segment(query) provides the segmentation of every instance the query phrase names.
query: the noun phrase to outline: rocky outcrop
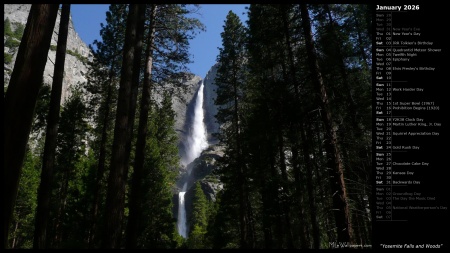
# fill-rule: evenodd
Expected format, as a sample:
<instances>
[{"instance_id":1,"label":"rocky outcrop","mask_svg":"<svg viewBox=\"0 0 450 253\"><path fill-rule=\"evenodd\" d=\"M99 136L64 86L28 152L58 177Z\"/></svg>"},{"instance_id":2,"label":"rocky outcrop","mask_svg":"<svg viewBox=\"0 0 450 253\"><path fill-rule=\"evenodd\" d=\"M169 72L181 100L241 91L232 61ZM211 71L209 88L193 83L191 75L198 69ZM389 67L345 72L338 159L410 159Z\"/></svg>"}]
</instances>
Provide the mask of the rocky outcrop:
<instances>
[{"instance_id":1,"label":"rocky outcrop","mask_svg":"<svg viewBox=\"0 0 450 253\"><path fill-rule=\"evenodd\" d=\"M81 39L75 30L72 20L70 17L69 30L67 42L67 51L65 65L65 70L63 83L61 103L63 104L65 100L70 94L70 87L80 85L87 81L85 75L88 69L86 62L92 59L92 54L89 48ZM9 19L12 30L16 30L19 24L26 25L26 24L31 6L30 4L4 4L4 20ZM60 19L60 11L59 11L54 30L51 43L53 46L49 51L48 57L43 77L43 82L51 85L53 76L54 65L56 53L55 48L57 44ZM18 49L18 46L5 47L4 48L4 53L12 56L12 61L4 64L4 85L7 86L11 75ZM4 43L7 39L6 35L4 37Z\"/></svg>"},{"instance_id":2,"label":"rocky outcrop","mask_svg":"<svg viewBox=\"0 0 450 253\"><path fill-rule=\"evenodd\" d=\"M188 110L189 106L193 103L193 99L200 85L202 80L200 76L192 75L183 80L183 84L185 85L186 91L181 94L181 97L172 97L172 108L176 114L175 125L175 129L177 133L181 134L185 132L184 128L185 128L186 121L188 114Z\"/></svg>"},{"instance_id":3,"label":"rocky outcrop","mask_svg":"<svg viewBox=\"0 0 450 253\"><path fill-rule=\"evenodd\" d=\"M212 178L204 179L200 181L201 187L208 200L212 201L216 201L216 197L218 192L223 189L223 185L219 180L217 177L210 177ZM213 178L213 182L212 180Z\"/></svg>"},{"instance_id":4,"label":"rocky outcrop","mask_svg":"<svg viewBox=\"0 0 450 253\"><path fill-rule=\"evenodd\" d=\"M178 181L177 186L178 190L182 189L184 182L187 182L187 192L185 196L187 205L191 200L189 192L192 191L192 187L196 182L200 182L202 189L206 196L210 200L215 201L216 199L217 192L223 188L223 185L220 181L217 175L214 174L214 171L218 169L217 162L224 155L223 151L223 147L216 145L212 145L205 150L204 150L200 156L187 166L187 170L182 173Z\"/></svg>"}]
</instances>

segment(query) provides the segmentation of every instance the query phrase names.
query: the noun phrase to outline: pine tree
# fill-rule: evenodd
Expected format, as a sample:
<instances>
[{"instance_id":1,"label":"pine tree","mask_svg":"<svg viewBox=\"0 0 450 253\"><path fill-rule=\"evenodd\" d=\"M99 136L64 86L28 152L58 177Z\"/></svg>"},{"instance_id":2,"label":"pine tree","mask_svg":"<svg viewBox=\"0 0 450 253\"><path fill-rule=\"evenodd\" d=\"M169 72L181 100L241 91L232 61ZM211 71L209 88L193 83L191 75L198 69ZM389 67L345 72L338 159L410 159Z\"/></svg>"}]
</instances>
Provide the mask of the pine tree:
<instances>
[{"instance_id":1,"label":"pine tree","mask_svg":"<svg viewBox=\"0 0 450 253\"><path fill-rule=\"evenodd\" d=\"M192 213L190 217L190 222L189 220L190 227L189 231L190 231L187 241L188 248L193 249L200 249L205 248L205 237L207 225L207 218L208 203L203 191L199 182L196 182L193 187Z\"/></svg>"},{"instance_id":2,"label":"pine tree","mask_svg":"<svg viewBox=\"0 0 450 253\"><path fill-rule=\"evenodd\" d=\"M141 218L137 232L137 244L138 248L158 248L160 249L172 247L175 233L177 235L175 220L172 216L172 194L176 173L179 163L177 144L177 135L173 127L175 122L174 118L175 113L172 109L171 97L166 93L160 106L152 106L149 112L148 131L143 171L143 175L141 179L142 194L139 203L139 207L142 211Z\"/></svg>"},{"instance_id":3,"label":"pine tree","mask_svg":"<svg viewBox=\"0 0 450 253\"><path fill-rule=\"evenodd\" d=\"M190 5L184 4L162 4L158 6L158 11L155 21L155 41L152 62L152 79L155 80L157 85L153 88L153 93L161 95L167 90L173 97L182 98L186 88L183 81L189 76L188 71L187 64L191 62L189 52L189 40L194 39L198 32L205 30L204 25L193 15L197 12L199 8L197 4ZM169 82L172 85L164 85Z\"/></svg>"},{"instance_id":4,"label":"pine tree","mask_svg":"<svg viewBox=\"0 0 450 253\"><path fill-rule=\"evenodd\" d=\"M243 87L245 83L246 68L245 64L246 58L245 44L246 36L244 28L237 15L230 11L227 16L225 21L224 30L221 34L223 48L219 48L219 55L216 60L220 63L215 81L217 86L217 97L215 103L219 108L216 117L219 123L225 126L221 131L219 138L226 146L228 151L227 156L228 160L224 161L224 166L233 171L236 181L226 187L237 189L239 202L239 214L241 245L242 248L250 248L254 247L252 226L251 209L250 203L248 199L247 185L244 164L241 135L241 120L242 115L241 102L243 98Z\"/></svg>"},{"instance_id":5,"label":"pine tree","mask_svg":"<svg viewBox=\"0 0 450 253\"><path fill-rule=\"evenodd\" d=\"M127 6L120 4L111 4L106 15L106 25L101 24L100 34L102 38L102 42L95 40L96 51L91 47L94 55L94 59L90 66L88 74L88 81L86 87L91 96L90 101L91 106L97 110L93 120L97 123L94 134L96 136L94 142L91 144L98 160L98 165L93 192L93 201L90 214L91 224L88 241L91 247L98 242L97 238L98 230L98 216L104 197L102 193L105 183L104 177L105 171L108 166L108 160L111 150L107 147L111 146L108 141L111 134L111 127L115 110L115 105L117 102L117 93L118 81L120 77L120 69L122 58L120 53L124 42L124 36L126 24Z\"/></svg>"}]
</instances>

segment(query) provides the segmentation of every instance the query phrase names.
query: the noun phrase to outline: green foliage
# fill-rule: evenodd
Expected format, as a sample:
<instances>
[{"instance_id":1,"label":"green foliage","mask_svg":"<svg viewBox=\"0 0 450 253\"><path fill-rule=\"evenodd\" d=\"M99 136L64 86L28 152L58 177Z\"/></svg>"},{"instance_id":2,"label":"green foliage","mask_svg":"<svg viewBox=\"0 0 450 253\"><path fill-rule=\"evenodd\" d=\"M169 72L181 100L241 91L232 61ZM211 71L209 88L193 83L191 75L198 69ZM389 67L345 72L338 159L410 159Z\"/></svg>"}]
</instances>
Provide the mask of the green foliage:
<instances>
[{"instance_id":1,"label":"green foliage","mask_svg":"<svg viewBox=\"0 0 450 253\"><path fill-rule=\"evenodd\" d=\"M22 24L17 22L13 24L17 27L16 28L13 32L12 27L12 25L9 19L7 17L4 22L4 35L10 38L14 38L20 41L22 38L25 26Z\"/></svg>"},{"instance_id":2,"label":"green foliage","mask_svg":"<svg viewBox=\"0 0 450 253\"><path fill-rule=\"evenodd\" d=\"M47 117L49 109L51 94L51 86L48 84L44 83L41 87L38 94L38 97L35 109L35 114L33 123L32 128L32 132L36 134L40 132L45 132L45 127L47 123Z\"/></svg>"},{"instance_id":3,"label":"green foliage","mask_svg":"<svg viewBox=\"0 0 450 253\"><path fill-rule=\"evenodd\" d=\"M206 230L201 228L199 225L194 225L190 232L189 236L187 240L187 245L189 249L203 249L205 248L204 237L205 233L206 235Z\"/></svg>"},{"instance_id":4,"label":"green foliage","mask_svg":"<svg viewBox=\"0 0 450 253\"><path fill-rule=\"evenodd\" d=\"M244 64L246 60L246 52L244 47L246 39L245 29L238 16L231 11L230 11L226 18L224 30L221 34L222 40L222 48L219 48L219 54L216 60L220 63L215 80L217 87L217 97L214 104L221 106L216 117L219 123L232 123L234 128L236 126L239 115L236 115L239 105L237 101L241 101L243 94L242 92L245 81L246 67Z\"/></svg>"},{"instance_id":5,"label":"green foliage","mask_svg":"<svg viewBox=\"0 0 450 253\"><path fill-rule=\"evenodd\" d=\"M87 137L88 127L86 119L86 109L84 99L84 94L78 89L72 89L71 94L65 102L62 109L58 132L55 170L54 175L55 183L53 187L51 215L53 221L52 228L50 232L53 247L65 247L68 245L77 245L81 248L88 225L86 214L88 214L88 201L90 194L86 192L88 178L94 164L95 160L90 152L86 154L85 140Z\"/></svg>"},{"instance_id":6,"label":"green foliage","mask_svg":"<svg viewBox=\"0 0 450 253\"><path fill-rule=\"evenodd\" d=\"M11 23L9 19L7 17L4 22L4 35L12 37L13 36L13 32L11 28Z\"/></svg>"},{"instance_id":7,"label":"green foliage","mask_svg":"<svg viewBox=\"0 0 450 253\"><path fill-rule=\"evenodd\" d=\"M20 45L20 41L19 41L12 37L7 37L6 41L5 42L5 47L12 48L18 48Z\"/></svg>"},{"instance_id":8,"label":"green foliage","mask_svg":"<svg viewBox=\"0 0 450 253\"><path fill-rule=\"evenodd\" d=\"M79 158L83 152L82 149L88 128L86 120L86 109L82 91L76 88L71 90L71 94L66 100L61 113L61 117L59 125L58 138L57 160L60 165L64 167L73 167L75 163Z\"/></svg>"},{"instance_id":9,"label":"green foliage","mask_svg":"<svg viewBox=\"0 0 450 253\"><path fill-rule=\"evenodd\" d=\"M108 67L114 77L119 77L122 58L121 50L123 49L126 24L126 18L128 14L128 10L127 5L121 4L111 4L108 11L106 13L106 26L102 22L101 25L100 33L102 40L100 41L96 40L92 43L96 46L96 50L91 50L94 52L94 56L100 65Z\"/></svg>"},{"instance_id":10,"label":"green foliage","mask_svg":"<svg viewBox=\"0 0 450 253\"><path fill-rule=\"evenodd\" d=\"M174 96L182 98L186 87L183 81L188 71L187 64L191 63L189 52L189 40L194 39L198 32L206 30L204 26L194 15L197 11L198 5L194 4L190 5L182 4L162 4L157 6L157 15L155 21L155 42L153 54L152 80L156 83L168 82L172 85L159 86L158 88L169 92Z\"/></svg>"},{"instance_id":11,"label":"green foliage","mask_svg":"<svg viewBox=\"0 0 450 253\"><path fill-rule=\"evenodd\" d=\"M69 49L68 50L67 48L66 53L75 57L80 61L85 64L89 63L88 62L88 59L80 54L76 51L75 52Z\"/></svg>"},{"instance_id":12,"label":"green foliage","mask_svg":"<svg viewBox=\"0 0 450 253\"><path fill-rule=\"evenodd\" d=\"M175 180L176 172L179 162L177 146L177 136L174 130L174 112L171 107L171 101L170 96L166 93L160 107L153 107L149 115L149 122L147 143L146 147L144 167L143 190L144 188L142 207L144 211L144 217L141 223L142 232L138 239L138 244L143 248L170 248L174 246L181 247L184 241L175 235L177 234L175 220L172 216L172 190Z\"/></svg>"},{"instance_id":13,"label":"green foliage","mask_svg":"<svg viewBox=\"0 0 450 253\"><path fill-rule=\"evenodd\" d=\"M230 194L232 191L225 190L217 193L216 200L209 208L209 213L206 237L206 244L208 248L217 249L234 249L239 248L239 234L238 211L238 207L235 202L235 197L230 200Z\"/></svg>"},{"instance_id":14,"label":"green foliage","mask_svg":"<svg viewBox=\"0 0 450 253\"><path fill-rule=\"evenodd\" d=\"M35 216L35 210L37 206L37 191L40 180L40 159L38 155L34 155L28 148L27 150L22 169L22 175L19 184L19 189L10 230L11 232L9 244L11 248L31 248L33 243L34 222Z\"/></svg>"},{"instance_id":15,"label":"green foliage","mask_svg":"<svg viewBox=\"0 0 450 253\"><path fill-rule=\"evenodd\" d=\"M92 201L92 190L96 161L92 152L84 153L84 149L79 158L74 162L72 171L70 175L64 172L66 176L70 176L69 179L62 178L59 185L65 185L64 180L67 180L67 188L63 190L54 189L53 204L56 210L62 207L61 211L64 212L62 216L58 216L58 211L54 215L53 229L55 224L59 224L59 229L48 231L52 236L52 246L58 248L67 248L80 249L87 248L85 240L86 232L91 224L88 215L90 210L89 208ZM53 237L56 235L62 239L54 241ZM64 204L60 203L64 200Z\"/></svg>"},{"instance_id":16,"label":"green foliage","mask_svg":"<svg viewBox=\"0 0 450 253\"><path fill-rule=\"evenodd\" d=\"M191 218L189 223L190 223L192 227L197 226L200 228L205 228L207 224L207 216L206 211L207 213L208 203L206 197L203 192L203 191L199 182L196 182L193 187L194 191L194 193L192 203L192 211Z\"/></svg>"},{"instance_id":17,"label":"green foliage","mask_svg":"<svg viewBox=\"0 0 450 253\"><path fill-rule=\"evenodd\" d=\"M8 53L4 53L4 62L5 64L9 64L12 62L12 58L13 56L12 55Z\"/></svg>"},{"instance_id":18,"label":"green foliage","mask_svg":"<svg viewBox=\"0 0 450 253\"><path fill-rule=\"evenodd\" d=\"M174 225L172 237L172 247L170 248L177 249L185 249L187 248L186 243L186 239L181 236L178 232L177 228L177 224L175 223Z\"/></svg>"},{"instance_id":19,"label":"green foliage","mask_svg":"<svg viewBox=\"0 0 450 253\"><path fill-rule=\"evenodd\" d=\"M199 182L196 182L193 187L192 211L189 222L190 225L189 234L187 241L187 247L190 249L200 249L205 248L205 237L207 225L208 218L207 214L208 208L208 202L202 190Z\"/></svg>"},{"instance_id":20,"label":"green foliage","mask_svg":"<svg viewBox=\"0 0 450 253\"><path fill-rule=\"evenodd\" d=\"M14 37L19 40L23 39L22 38L25 26L24 25L20 23L16 23L16 30L14 32L13 37Z\"/></svg>"},{"instance_id":21,"label":"green foliage","mask_svg":"<svg viewBox=\"0 0 450 253\"><path fill-rule=\"evenodd\" d=\"M88 58L83 56L76 51L75 52L69 49L66 49L66 53L75 57L80 61L85 64L89 63L88 62ZM50 45L50 50L55 51L57 50L57 46L55 45Z\"/></svg>"}]
</instances>

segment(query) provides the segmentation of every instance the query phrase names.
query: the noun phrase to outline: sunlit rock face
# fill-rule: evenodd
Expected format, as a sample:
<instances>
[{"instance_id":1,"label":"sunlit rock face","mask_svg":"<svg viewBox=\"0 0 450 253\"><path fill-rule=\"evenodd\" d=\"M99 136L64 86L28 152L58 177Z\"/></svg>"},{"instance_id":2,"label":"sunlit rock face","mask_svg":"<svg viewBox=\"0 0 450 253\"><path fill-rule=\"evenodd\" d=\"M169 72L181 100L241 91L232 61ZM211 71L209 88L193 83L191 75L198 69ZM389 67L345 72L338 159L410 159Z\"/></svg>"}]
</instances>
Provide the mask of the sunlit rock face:
<instances>
[{"instance_id":1,"label":"sunlit rock face","mask_svg":"<svg viewBox=\"0 0 450 253\"><path fill-rule=\"evenodd\" d=\"M70 17L67 44L67 51L64 69L64 74L61 103L63 104L70 94L70 87L74 86L81 85L87 81L86 76L88 69L87 62L92 60L92 54L89 48L81 39L75 29L71 18ZM4 21L8 18L11 23L11 28L14 32L18 23L19 23L25 26L27 21L29 12L31 8L31 4L4 4ZM43 76L43 82L51 85L53 81L54 64L56 55L56 50L49 49L48 57ZM18 50L18 47L4 47L4 53L12 55L12 60L9 64L4 63L4 86L8 85L17 54ZM57 44L60 19L60 10L59 10L51 42L51 45L56 46ZM4 35L4 42L6 42L8 36Z\"/></svg>"},{"instance_id":2,"label":"sunlit rock face","mask_svg":"<svg viewBox=\"0 0 450 253\"><path fill-rule=\"evenodd\" d=\"M215 79L217 71L218 64L214 64L208 72L204 80L204 97L205 119L205 123L208 135L208 141L211 145L217 143L217 139L212 134L219 132L219 125L216 120L215 115L217 114L218 108L215 104L217 86L215 84Z\"/></svg>"}]
</instances>

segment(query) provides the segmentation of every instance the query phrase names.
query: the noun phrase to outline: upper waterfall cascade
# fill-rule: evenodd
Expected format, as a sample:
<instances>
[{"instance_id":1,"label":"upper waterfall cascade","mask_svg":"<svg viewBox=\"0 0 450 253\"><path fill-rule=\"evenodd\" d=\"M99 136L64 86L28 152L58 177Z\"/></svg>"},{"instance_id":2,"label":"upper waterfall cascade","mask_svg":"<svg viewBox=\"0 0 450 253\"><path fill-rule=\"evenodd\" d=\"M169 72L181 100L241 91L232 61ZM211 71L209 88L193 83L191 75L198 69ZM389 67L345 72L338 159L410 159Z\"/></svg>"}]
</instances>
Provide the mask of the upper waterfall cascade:
<instances>
[{"instance_id":1,"label":"upper waterfall cascade","mask_svg":"<svg viewBox=\"0 0 450 253\"><path fill-rule=\"evenodd\" d=\"M189 134L186 141L185 146L186 153L184 158L182 157L181 161L184 166L186 166L192 162L195 158L199 157L202 151L208 147L206 128L204 122L203 99L203 91L204 87L203 81L199 88L196 99L195 105L192 125L189 130Z\"/></svg>"}]
</instances>

